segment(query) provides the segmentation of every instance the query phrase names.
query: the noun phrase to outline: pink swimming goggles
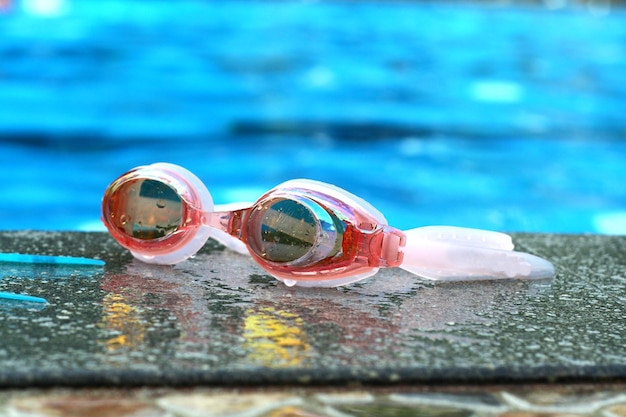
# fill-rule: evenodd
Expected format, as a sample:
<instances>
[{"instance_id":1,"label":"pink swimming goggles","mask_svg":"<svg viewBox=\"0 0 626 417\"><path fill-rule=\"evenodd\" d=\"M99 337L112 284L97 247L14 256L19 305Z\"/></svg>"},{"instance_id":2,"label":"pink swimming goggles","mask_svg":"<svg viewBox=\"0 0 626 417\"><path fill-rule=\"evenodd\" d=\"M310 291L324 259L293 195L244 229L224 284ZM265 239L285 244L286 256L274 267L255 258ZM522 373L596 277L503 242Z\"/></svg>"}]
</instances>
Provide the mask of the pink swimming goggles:
<instances>
[{"instance_id":1,"label":"pink swimming goggles","mask_svg":"<svg viewBox=\"0 0 626 417\"><path fill-rule=\"evenodd\" d=\"M431 226L402 231L389 226L381 213L365 201L335 186L316 181L299 179L285 182L267 192L252 204L242 203L214 206L210 192L196 176L182 167L163 162L136 168L122 175L107 188L102 202L103 222L115 239L138 259L154 264L175 264L193 255L212 237L239 253L248 254L266 271L289 286L332 287L352 283L373 275L382 267L399 267L424 278L438 280L458 280L516 278L536 279L549 278L555 274L551 262L530 254L513 251L511 236L502 233L449 226Z\"/></svg>"}]
</instances>

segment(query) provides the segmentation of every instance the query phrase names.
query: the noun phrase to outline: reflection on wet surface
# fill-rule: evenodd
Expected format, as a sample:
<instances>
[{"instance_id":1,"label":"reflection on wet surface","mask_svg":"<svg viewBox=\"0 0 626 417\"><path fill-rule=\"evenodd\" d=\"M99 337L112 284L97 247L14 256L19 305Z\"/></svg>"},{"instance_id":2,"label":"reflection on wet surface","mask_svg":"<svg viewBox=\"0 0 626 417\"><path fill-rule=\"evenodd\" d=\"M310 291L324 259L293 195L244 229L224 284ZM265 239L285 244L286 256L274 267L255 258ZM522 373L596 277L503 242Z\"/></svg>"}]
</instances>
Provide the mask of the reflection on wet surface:
<instances>
[{"instance_id":1,"label":"reflection on wet surface","mask_svg":"<svg viewBox=\"0 0 626 417\"><path fill-rule=\"evenodd\" d=\"M247 360L262 366L275 367L304 366L310 347L304 327L304 321L296 314L283 310L277 310L273 307L261 307L247 310L243 328L244 349L249 352Z\"/></svg>"},{"instance_id":2,"label":"reflection on wet surface","mask_svg":"<svg viewBox=\"0 0 626 417\"><path fill-rule=\"evenodd\" d=\"M122 296L118 294L112 293L106 295L103 299L103 304L104 310L101 325L105 330L112 333L105 341L106 346L108 351L124 348L133 349L141 346L144 340L146 323L141 316L141 311L138 307L134 307Z\"/></svg>"},{"instance_id":3,"label":"reflection on wet surface","mask_svg":"<svg viewBox=\"0 0 626 417\"><path fill-rule=\"evenodd\" d=\"M400 270L384 270L376 277L339 289L289 288L268 276L249 258L222 249L212 242L197 257L173 267L144 264L129 257L101 233L91 249L108 261L104 271L90 275L80 270L38 269L29 273L4 272L0 290L29 293L45 297L51 302L43 308L0 309L0 383L10 386L9 373L88 372L106 376L112 370L134 372L139 380L197 372L205 381L257 377L271 380L271 370L297 370L301 382L330 378L382 378L380 371L388 378L425 378L452 369L459 378L466 374L478 379L486 369L507 369L512 374L544 367L570 367L582 364L602 366L626 365L624 320L626 315L619 291L621 282L610 283L626 269L622 260L604 268L614 268L599 275L572 262L569 272L559 274L554 282L507 281L436 284L421 280ZM570 244L556 238L549 245L540 237L527 237L527 250L559 257L558 252L573 253ZM81 246L81 238L68 236L68 251ZM588 250L595 243L582 240L578 243ZM53 239L55 234L41 234L42 239Z\"/></svg>"},{"instance_id":4,"label":"reflection on wet surface","mask_svg":"<svg viewBox=\"0 0 626 417\"><path fill-rule=\"evenodd\" d=\"M32 302L24 301L20 300L2 299L0 302L0 312L9 312L16 309L26 309L36 311L42 310L46 307L46 303Z\"/></svg>"},{"instance_id":5,"label":"reflection on wet surface","mask_svg":"<svg viewBox=\"0 0 626 417\"><path fill-rule=\"evenodd\" d=\"M100 276L103 272L102 266L97 264L88 265L55 263L21 262L10 262L6 263L0 262L0 279L6 279L8 286L16 285L18 289L21 283L35 284L58 280L65 280L69 278L74 278ZM17 291L0 291L0 309L14 309L21 308L39 310L46 309L47 299L38 296L42 289L35 287L24 292Z\"/></svg>"}]
</instances>

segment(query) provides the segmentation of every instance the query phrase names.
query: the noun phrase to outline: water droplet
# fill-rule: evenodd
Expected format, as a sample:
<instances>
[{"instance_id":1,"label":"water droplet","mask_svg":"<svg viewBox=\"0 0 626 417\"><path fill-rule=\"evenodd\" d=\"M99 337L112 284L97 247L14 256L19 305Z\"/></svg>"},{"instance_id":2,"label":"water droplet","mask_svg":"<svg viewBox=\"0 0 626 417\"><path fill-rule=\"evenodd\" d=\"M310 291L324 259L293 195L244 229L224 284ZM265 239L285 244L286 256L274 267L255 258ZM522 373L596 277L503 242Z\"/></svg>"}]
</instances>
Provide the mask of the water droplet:
<instances>
[{"instance_id":1,"label":"water droplet","mask_svg":"<svg viewBox=\"0 0 626 417\"><path fill-rule=\"evenodd\" d=\"M166 207L166 202L163 200L158 200L156 203L156 205L157 207L162 209Z\"/></svg>"},{"instance_id":2,"label":"water droplet","mask_svg":"<svg viewBox=\"0 0 626 417\"><path fill-rule=\"evenodd\" d=\"M124 225L129 221L131 220L125 215L123 213L120 217L120 222L123 226Z\"/></svg>"},{"instance_id":3,"label":"water droplet","mask_svg":"<svg viewBox=\"0 0 626 417\"><path fill-rule=\"evenodd\" d=\"M291 287L295 286L297 282L296 280L284 279L283 281L286 286Z\"/></svg>"}]
</instances>

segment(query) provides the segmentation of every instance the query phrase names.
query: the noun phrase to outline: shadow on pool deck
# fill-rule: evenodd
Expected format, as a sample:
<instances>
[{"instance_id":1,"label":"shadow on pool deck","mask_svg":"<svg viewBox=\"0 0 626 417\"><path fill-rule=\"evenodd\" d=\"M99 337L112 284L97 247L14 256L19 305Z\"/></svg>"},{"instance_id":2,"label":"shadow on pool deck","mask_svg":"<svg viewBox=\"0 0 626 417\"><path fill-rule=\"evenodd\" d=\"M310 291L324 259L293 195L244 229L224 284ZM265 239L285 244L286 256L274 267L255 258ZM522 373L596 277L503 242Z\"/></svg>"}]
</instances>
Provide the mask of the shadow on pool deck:
<instances>
[{"instance_id":1,"label":"shadow on pool deck","mask_svg":"<svg viewBox=\"0 0 626 417\"><path fill-rule=\"evenodd\" d=\"M65 267L0 264L0 291L24 293L49 299L45 307L7 302L0 303L0 387L53 386L225 386L396 384L434 384L577 381L592 382L626 380L626 237L583 235L513 235L518 248L548 258L557 266L557 277L551 282L512 281L434 284L397 269L380 271L376 277L339 289L288 288L265 274L253 261L210 242L198 256L174 267L140 264L104 233L23 232L0 232L0 251L96 257L106 260L106 267Z\"/></svg>"}]
</instances>

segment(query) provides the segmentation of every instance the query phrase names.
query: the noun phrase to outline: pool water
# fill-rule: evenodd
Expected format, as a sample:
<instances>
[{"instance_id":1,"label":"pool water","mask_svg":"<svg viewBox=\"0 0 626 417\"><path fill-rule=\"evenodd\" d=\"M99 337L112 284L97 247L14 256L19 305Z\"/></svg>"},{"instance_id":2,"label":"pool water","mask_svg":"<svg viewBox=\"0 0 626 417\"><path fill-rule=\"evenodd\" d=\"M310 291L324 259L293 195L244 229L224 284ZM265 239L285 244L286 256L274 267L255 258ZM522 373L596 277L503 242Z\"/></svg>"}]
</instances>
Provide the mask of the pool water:
<instances>
[{"instance_id":1,"label":"pool water","mask_svg":"<svg viewBox=\"0 0 626 417\"><path fill-rule=\"evenodd\" d=\"M397 2L245 2L97 0L39 1L17 3L0 13L0 229L100 230L100 198L107 183L134 166L165 160L186 166L204 180L217 203L252 201L272 186L291 178L309 178L331 182L365 198L384 213L391 224L402 229L431 224L447 224L507 231L626 234L626 117L626 10L577 7L560 8Z\"/></svg>"}]
</instances>

